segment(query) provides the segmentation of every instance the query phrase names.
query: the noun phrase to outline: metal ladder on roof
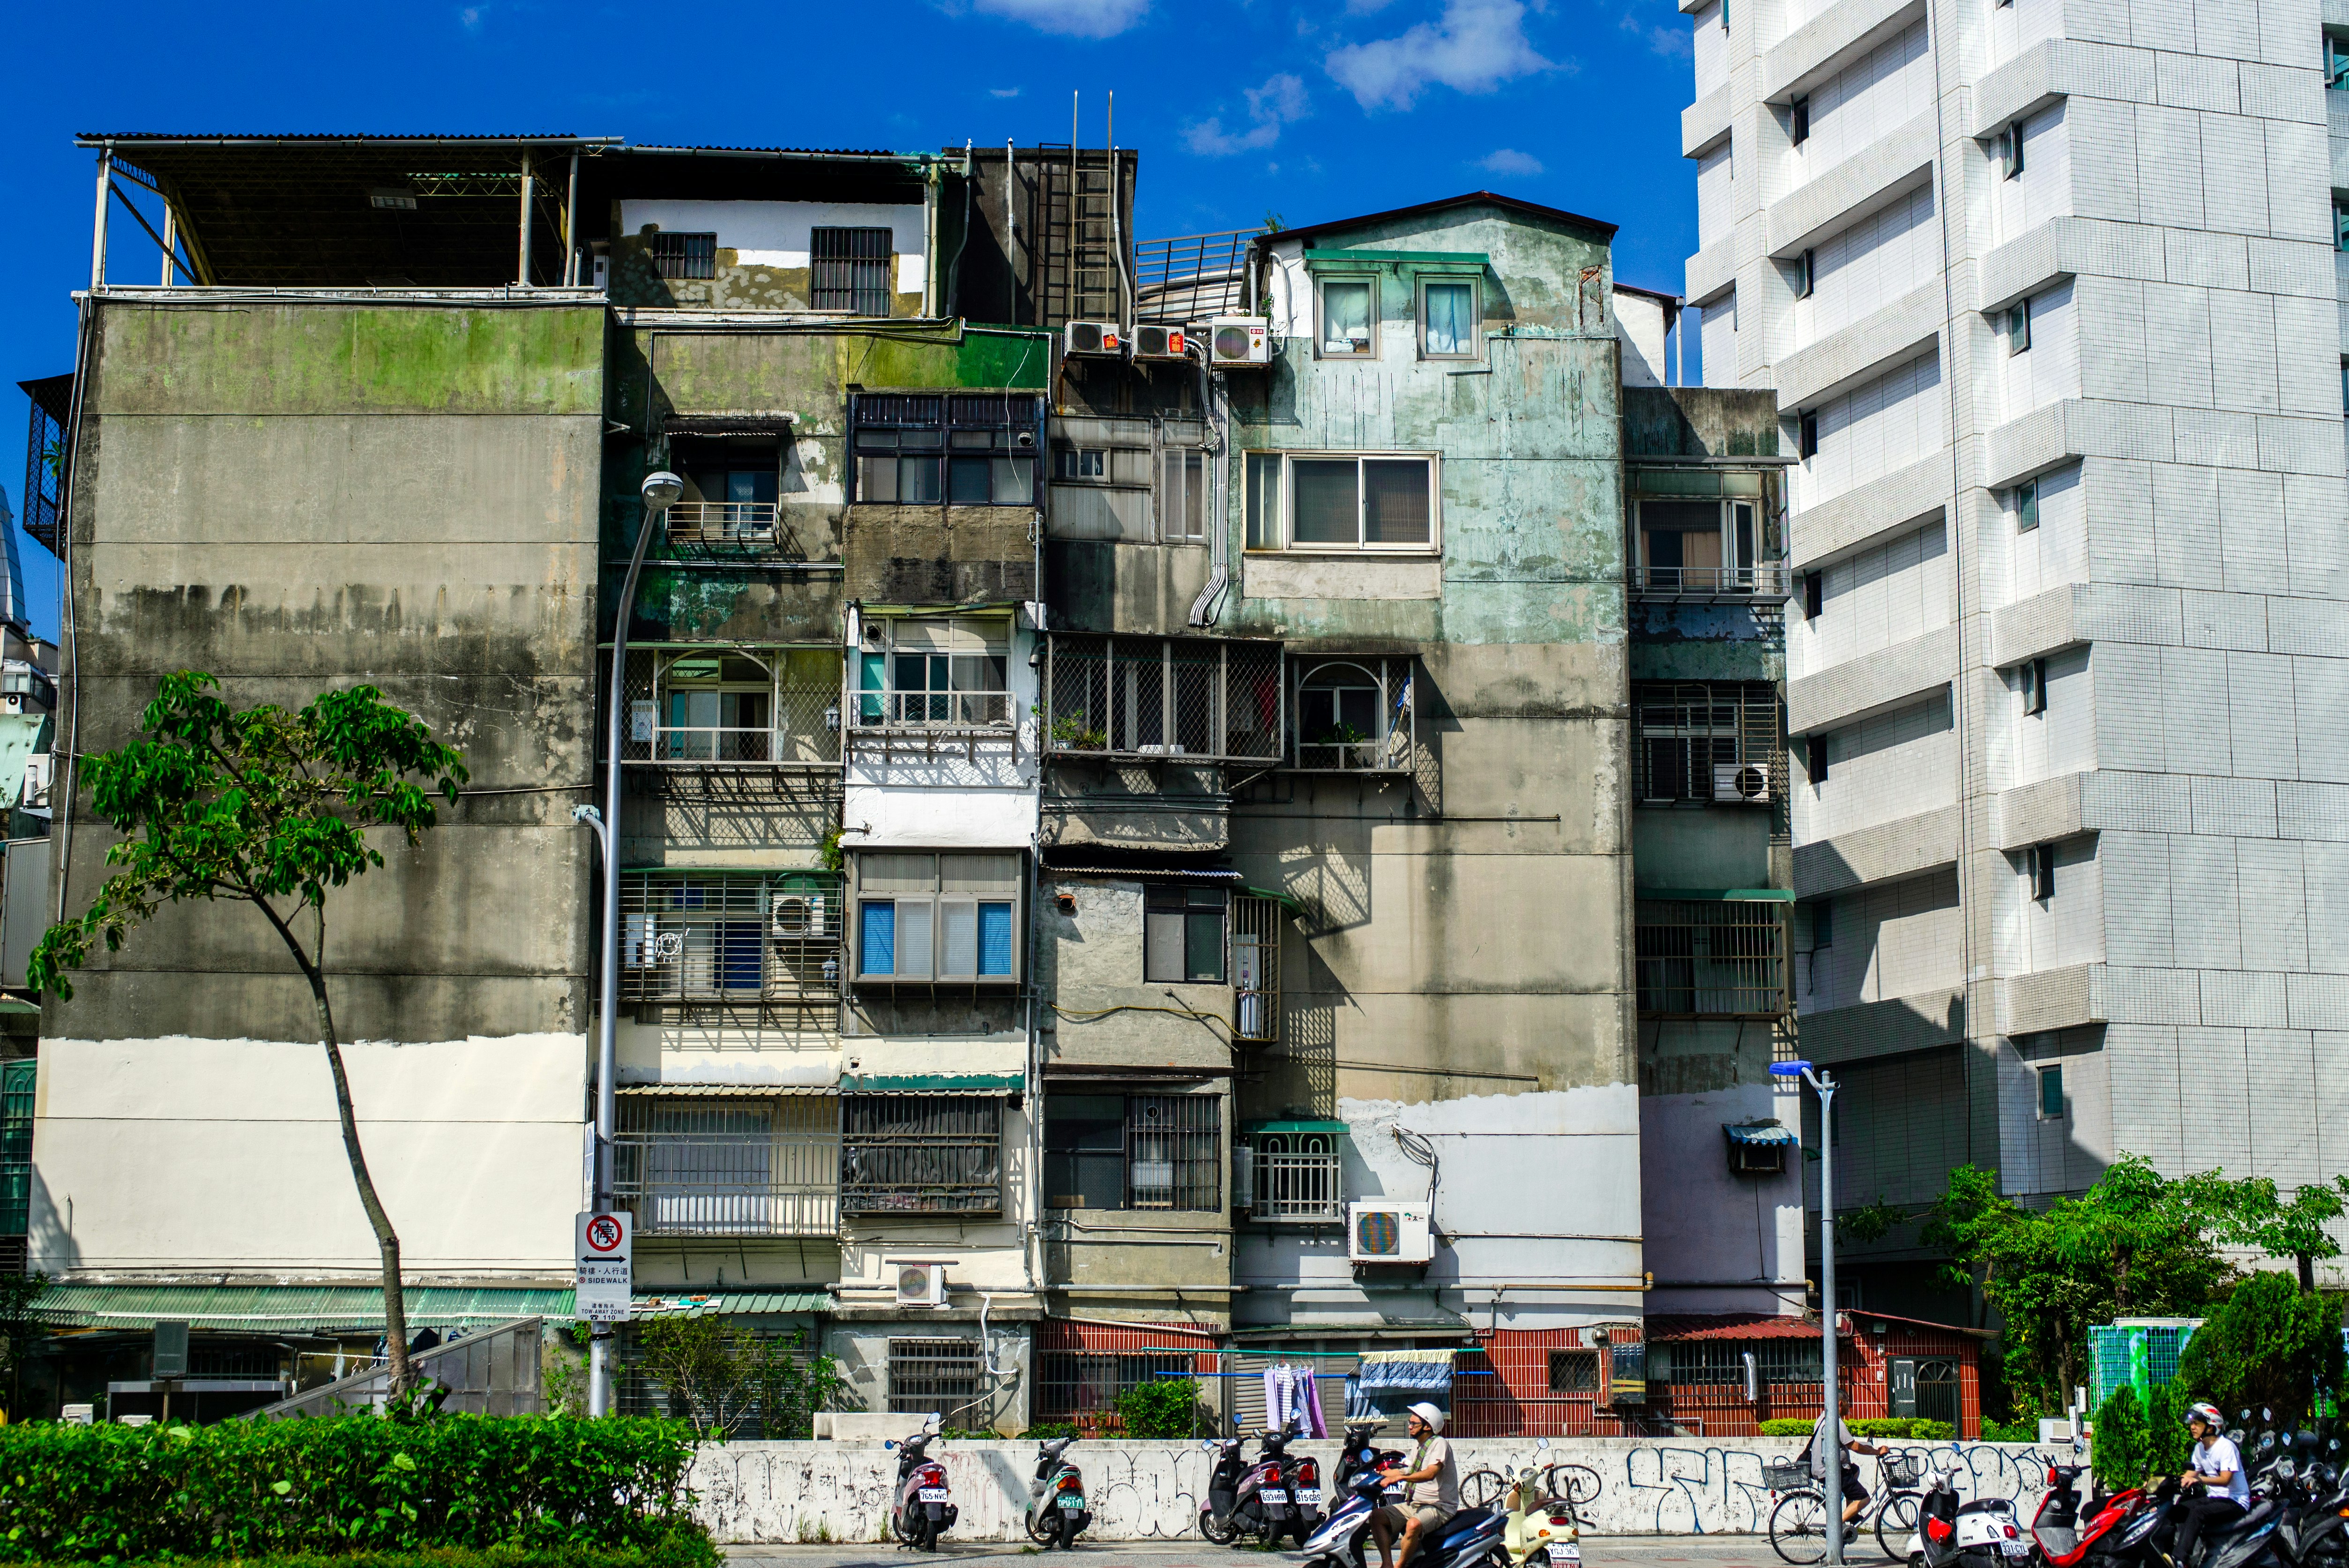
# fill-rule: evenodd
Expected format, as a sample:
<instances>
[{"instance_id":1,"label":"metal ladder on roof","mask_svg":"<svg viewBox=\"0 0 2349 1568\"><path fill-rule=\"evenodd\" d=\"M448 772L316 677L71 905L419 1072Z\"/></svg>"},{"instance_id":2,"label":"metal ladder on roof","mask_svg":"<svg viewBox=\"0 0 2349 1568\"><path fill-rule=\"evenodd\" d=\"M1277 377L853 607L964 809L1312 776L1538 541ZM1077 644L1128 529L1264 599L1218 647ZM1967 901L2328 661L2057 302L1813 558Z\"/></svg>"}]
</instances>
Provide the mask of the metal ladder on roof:
<instances>
[{"instance_id":1,"label":"metal ladder on roof","mask_svg":"<svg viewBox=\"0 0 2349 1568\"><path fill-rule=\"evenodd\" d=\"M1121 284L1112 204L1116 199L1116 172L1108 151L1045 144L1040 150L1031 197L1029 228L1038 281L1035 290L1044 325L1056 330L1069 320L1120 321Z\"/></svg>"}]
</instances>

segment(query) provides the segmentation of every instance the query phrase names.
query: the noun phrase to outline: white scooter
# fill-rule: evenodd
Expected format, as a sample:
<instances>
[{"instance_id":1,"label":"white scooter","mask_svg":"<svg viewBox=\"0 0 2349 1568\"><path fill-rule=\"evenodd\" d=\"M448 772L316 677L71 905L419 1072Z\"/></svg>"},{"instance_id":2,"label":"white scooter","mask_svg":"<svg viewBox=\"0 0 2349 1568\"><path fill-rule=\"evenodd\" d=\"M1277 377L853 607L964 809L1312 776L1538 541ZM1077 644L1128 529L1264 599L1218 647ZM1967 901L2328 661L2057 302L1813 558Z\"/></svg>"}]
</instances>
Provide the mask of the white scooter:
<instances>
[{"instance_id":1,"label":"white scooter","mask_svg":"<svg viewBox=\"0 0 2349 1568\"><path fill-rule=\"evenodd\" d=\"M1905 1547L1909 1568L1997 1568L2032 1557L2033 1543L2021 1533L2011 1501L2001 1498L1979 1498L1961 1504L1953 1478L1965 1463L1955 1449L1937 1459L1919 1511L1919 1526Z\"/></svg>"}]
</instances>

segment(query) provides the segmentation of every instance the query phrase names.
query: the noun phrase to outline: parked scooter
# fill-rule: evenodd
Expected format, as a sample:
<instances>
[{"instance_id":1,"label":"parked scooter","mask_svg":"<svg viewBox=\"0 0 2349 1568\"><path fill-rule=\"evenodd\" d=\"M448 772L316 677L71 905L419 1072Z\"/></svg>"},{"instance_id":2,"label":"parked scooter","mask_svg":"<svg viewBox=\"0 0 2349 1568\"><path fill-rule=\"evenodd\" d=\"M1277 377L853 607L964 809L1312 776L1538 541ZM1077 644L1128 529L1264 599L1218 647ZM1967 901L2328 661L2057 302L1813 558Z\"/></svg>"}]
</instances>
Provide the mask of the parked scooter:
<instances>
[{"instance_id":1,"label":"parked scooter","mask_svg":"<svg viewBox=\"0 0 2349 1568\"><path fill-rule=\"evenodd\" d=\"M2022 1538L2010 1501L1995 1498L1959 1499L1955 1478L1964 1462L1955 1449L1934 1462L1919 1512L1919 1526L1905 1548L1909 1568L1995 1568L2002 1563L2027 1562L2033 1554L2033 1544Z\"/></svg>"},{"instance_id":2,"label":"parked scooter","mask_svg":"<svg viewBox=\"0 0 2349 1568\"><path fill-rule=\"evenodd\" d=\"M1383 1469L1402 1465L1401 1450L1378 1450L1371 1445L1370 1437L1383 1422L1372 1420L1347 1424L1343 1447L1333 1481L1333 1507L1319 1527L1303 1543L1308 1568L1368 1568L1365 1543L1370 1538L1370 1517L1388 1501L1400 1501L1402 1485L1385 1480Z\"/></svg>"},{"instance_id":3,"label":"parked scooter","mask_svg":"<svg viewBox=\"0 0 2349 1568\"><path fill-rule=\"evenodd\" d=\"M1269 1546L1290 1531L1295 1517L1290 1498L1289 1463L1286 1452L1287 1434L1267 1430L1258 1434L1259 1451L1253 1464L1243 1457L1244 1438L1206 1439L1201 1447L1216 1457L1209 1485L1209 1498L1200 1515L1201 1534L1209 1542L1228 1546L1245 1533ZM1318 1467L1315 1467L1315 1491L1319 1490ZM1314 1513L1319 1516L1319 1500L1316 1496Z\"/></svg>"},{"instance_id":4,"label":"parked scooter","mask_svg":"<svg viewBox=\"0 0 2349 1568\"><path fill-rule=\"evenodd\" d=\"M938 1534L954 1524L959 1513L951 1501L944 1467L927 1456L926 1445L937 1434L922 1432L897 1442L885 1442L884 1448L899 1449L896 1498L891 1523L899 1540L919 1551L936 1551Z\"/></svg>"},{"instance_id":5,"label":"parked scooter","mask_svg":"<svg viewBox=\"0 0 2349 1568\"><path fill-rule=\"evenodd\" d=\"M1578 1519L1570 1496L1556 1494L1545 1483L1545 1471L1537 1463L1518 1470L1509 1489L1504 1542L1510 1568L1578 1568L1580 1563ZM1547 1437L1536 1439L1537 1456L1550 1448Z\"/></svg>"},{"instance_id":6,"label":"parked scooter","mask_svg":"<svg viewBox=\"0 0 2349 1568\"><path fill-rule=\"evenodd\" d=\"M2077 1479L2088 1470L2080 1439L2075 1439L2073 1465L2050 1464L2046 1471L2047 1491L2031 1524L2031 1537L2049 1568L2078 1568L2095 1559L2097 1567L2145 1555L2167 1510L2142 1489L2129 1489L2107 1498L2095 1483L2087 1499L2081 1498Z\"/></svg>"},{"instance_id":7,"label":"parked scooter","mask_svg":"<svg viewBox=\"0 0 2349 1568\"><path fill-rule=\"evenodd\" d=\"M1039 1460L1030 1486L1030 1501L1026 1515L1026 1531L1030 1539L1050 1551L1054 1545L1071 1550L1079 1534L1092 1522L1092 1515L1088 1511L1081 1470L1062 1457L1076 1439L1070 1437L1039 1441Z\"/></svg>"}]
</instances>

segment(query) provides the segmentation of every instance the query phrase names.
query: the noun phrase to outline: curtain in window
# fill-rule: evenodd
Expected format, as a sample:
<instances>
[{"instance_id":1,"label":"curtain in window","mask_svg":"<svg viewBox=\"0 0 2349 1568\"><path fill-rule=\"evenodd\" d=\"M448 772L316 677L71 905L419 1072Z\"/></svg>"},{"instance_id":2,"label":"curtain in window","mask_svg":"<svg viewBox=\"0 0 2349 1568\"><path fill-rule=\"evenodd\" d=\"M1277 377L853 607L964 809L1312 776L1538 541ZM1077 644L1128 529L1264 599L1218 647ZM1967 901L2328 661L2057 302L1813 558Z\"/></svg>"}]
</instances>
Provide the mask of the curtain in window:
<instances>
[{"instance_id":1,"label":"curtain in window","mask_svg":"<svg viewBox=\"0 0 2349 1568\"><path fill-rule=\"evenodd\" d=\"M1425 286L1425 352L1431 355L1470 355L1475 353L1472 311L1474 289L1468 283L1453 284L1430 284Z\"/></svg>"},{"instance_id":2,"label":"curtain in window","mask_svg":"<svg viewBox=\"0 0 2349 1568\"><path fill-rule=\"evenodd\" d=\"M1297 459L1293 463L1294 513L1290 542L1301 544L1331 543L1350 546L1359 542L1357 462L1351 459Z\"/></svg>"},{"instance_id":3,"label":"curtain in window","mask_svg":"<svg viewBox=\"0 0 2349 1568\"><path fill-rule=\"evenodd\" d=\"M1322 285L1323 352L1333 354L1358 354L1369 352L1371 284L1365 282L1330 282Z\"/></svg>"},{"instance_id":4,"label":"curtain in window","mask_svg":"<svg viewBox=\"0 0 2349 1568\"><path fill-rule=\"evenodd\" d=\"M1364 460L1363 465L1363 542L1370 544L1426 544L1430 540L1429 490L1429 465L1425 459L1394 460Z\"/></svg>"}]
</instances>

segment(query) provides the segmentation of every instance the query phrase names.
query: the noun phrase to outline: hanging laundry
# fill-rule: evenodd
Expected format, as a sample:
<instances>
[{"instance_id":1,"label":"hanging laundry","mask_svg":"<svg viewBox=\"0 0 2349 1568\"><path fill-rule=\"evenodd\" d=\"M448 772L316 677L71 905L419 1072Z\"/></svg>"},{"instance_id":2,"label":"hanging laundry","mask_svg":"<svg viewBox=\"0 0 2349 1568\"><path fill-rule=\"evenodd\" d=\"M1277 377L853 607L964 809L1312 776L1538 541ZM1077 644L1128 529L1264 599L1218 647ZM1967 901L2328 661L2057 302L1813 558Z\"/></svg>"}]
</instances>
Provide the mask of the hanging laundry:
<instances>
[{"instance_id":1,"label":"hanging laundry","mask_svg":"<svg viewBox=\"0 0 2349 1568\"><path fill-rule=\"evenodd\" d=\"M1284 1364L1268 1367L1264 1373L1266 1427L1274 1432L1286 1432L1289 1421L1291 1391L1288 1367Z\"/></svg>"},{"instance_id":2,"label":"hanging laundry","mask_svg":"<svg viewBox=\"0 0 2349 1568\"><path fill-rule=\"evenodd\" d=\"M1326 1439L1329 1434L1313 1368L1309 1366L1295 1370L1293 1387L1298 1419L1303 1435L1315 1439Z\"/></svg>"},{"instance_id":3,"label":"hanging laundry","mask_svg":"<svg viewBox=\"0 0 2349 1568\"><path fill-rule=\"evenodd\" d=\"M1350 1420L1400 1416L1411 1404L1429 1400L1450 1411L1455 1352L1452 1350L1366 1350L1350 1386L1347 1411Z\"/></svg>"}]
</instances>

